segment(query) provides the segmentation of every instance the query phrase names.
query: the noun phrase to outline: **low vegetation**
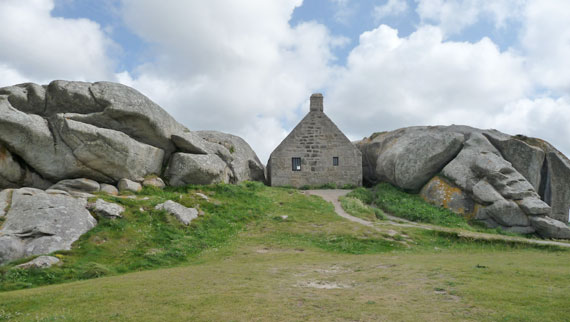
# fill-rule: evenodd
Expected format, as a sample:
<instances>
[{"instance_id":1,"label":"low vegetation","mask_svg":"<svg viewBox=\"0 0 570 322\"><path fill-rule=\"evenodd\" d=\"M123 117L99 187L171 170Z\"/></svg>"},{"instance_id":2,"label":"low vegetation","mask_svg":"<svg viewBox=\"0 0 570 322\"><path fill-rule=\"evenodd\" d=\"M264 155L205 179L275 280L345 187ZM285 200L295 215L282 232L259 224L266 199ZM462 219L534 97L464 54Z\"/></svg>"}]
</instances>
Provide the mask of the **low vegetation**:
<instances>
[{"instance_id":1,"label":"low vegetation","mask_svg":"<svg viewBox=\"0 0 570 322\"><path fill-rule=\"evenodd\" d=\"M349 196L345 196L340 198L340 202L344 210L351 215L357 217L373 222L377 220L382 220L386 219L386 218L382 210L365 204L361 199L355 197Z\"/></svg>"},{"instance_id":2,"label":"low vegetation","mask_svg":"<svg viewBox=\"0 0 570 322\"><path fill-rule=\"evenodd\" d=\"M358 199L375 210L378 218L385 218L385 212L393 216L420 223L424 223L451 228L459 228L472 231L512 236L518 236L530 238L537 237L533 234L527 235L523 235L504 231L501 228L491 229L476 221L467 219L454 213L447 209L433 205L427 202L417 194L408 193L388 183L381 183L372 188L368 188L360 187L350 192L347 196Z\"/></svg>"},{"instance_id":3,"label":"low vegetation","mask_svg":"<svg viewBox=\"0 0 570 322\"><path fill-rule=\"evenodd\" d=\"M7 266L0 267L0 290L8 290L116 274L175 265L184 262L208 248L220 246L242 229L249 222L258 218L267 211L269 201L255 192L263 186L258 183L249 183L242 185L190 186L182 188L168 188L164 190L147 187L134 198L113 197L102 194L98 197L122 205L126 210L122 219L98 218L98 225L75 243L72 251L60 251L53 254L63 261L63 265L45 270L35 270L13 269L13 266L30 259L23 259ZM189 207L198 207L205 215L189 227L184 226L163 211L154 210L155 205L170 199ZM215 202L209 202L195 194L199 192L216 196Z\"/></svg>"},{"instance_id":4,"label":"low vegetation","mask_svg":"<svg viewBox=\"0 0 570 322\"><path fill-rule=\"evenodd\" d=\"M514 242L470 240L452 232L446 233L390 225L388 221L378 221L377 227L368 227L347 221L335 214L332 205L315 196L308 196L295 189L265 187L257 182L237 185L191 186L180 188L146 189L131 198L99 196L109 201L119 203L127 209L122 219L110 220L99 218L99 225L75 243L72 251L55 253L64 264L44 270L25 270L13 268L16 263L0 268L0 287L3 291L24 288L29 289L0 293L0 320L251 320L478 320L557 321L569 316L570 254L567 250L546 246L531 246ZM375 221L379 213L367 204L374 204L387 212L420 220L433 220L434 211L413 196L384 184L372 189L357 188L343 199L345 209L353 215ZM186 228L164 212L154 210L154 206L168 199L200 209L204 214ZM468 223L447 219L433 222L450 227L462 227ZM406 210L394 213L392 203L397 203ZM410 214L415 209L422 214L417 217ZM198 192L208 195L208 201L199 196ZM34 287L47 284L61 284L44 287Z\"/></svg>"},{"instance_id":5,"label":"low vegetation","mask_svg":"<svg viewBox=\"0 0 570 322\"><path fill-rule=\"evenodd\" d=\"M382 183L373 188L371 192L373 196L373 203L378 207L392 215L413 221L433 224L448 227L470 228L467 220L449 210L429 204L418 195L409 194L387 183Z\"/></svg>"}]
</instances>

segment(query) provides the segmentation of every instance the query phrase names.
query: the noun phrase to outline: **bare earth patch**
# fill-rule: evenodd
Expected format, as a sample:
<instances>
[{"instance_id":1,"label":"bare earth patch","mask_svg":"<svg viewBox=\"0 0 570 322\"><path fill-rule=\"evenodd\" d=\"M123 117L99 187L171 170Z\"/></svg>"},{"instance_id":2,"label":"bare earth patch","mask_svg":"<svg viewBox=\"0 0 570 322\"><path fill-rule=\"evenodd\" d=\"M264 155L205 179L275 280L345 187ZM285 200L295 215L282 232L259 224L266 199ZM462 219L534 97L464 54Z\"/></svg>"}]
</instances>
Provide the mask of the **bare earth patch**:
<instances>
[{"instance_id":1,"label":"bare earth patch","mask_svg":"<svg viewBox=\"0 0 570 322\"><path fill-rule=\"evenodd\" d=\"M352 288L352 286L345 284L334 282L329 282L317 280L312 280L314 281L301 281L296 284L297 287L315 288L318 289L337 289Z\"/></svg>"}]
</instances>

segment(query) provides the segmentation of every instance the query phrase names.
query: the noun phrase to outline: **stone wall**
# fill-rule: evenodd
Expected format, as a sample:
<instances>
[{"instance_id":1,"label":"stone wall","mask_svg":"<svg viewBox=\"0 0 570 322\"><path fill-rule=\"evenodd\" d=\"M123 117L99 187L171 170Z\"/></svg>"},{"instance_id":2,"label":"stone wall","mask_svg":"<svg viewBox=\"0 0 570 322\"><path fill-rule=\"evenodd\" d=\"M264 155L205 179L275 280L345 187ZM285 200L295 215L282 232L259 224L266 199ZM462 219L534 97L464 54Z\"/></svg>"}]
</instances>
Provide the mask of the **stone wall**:
<instances>
[{"instance_id":1,"label":"stone wall","mask_svg":"<svg viewBox=\"0 0 570 322\"><path fill-rule=\"evenodd\" d=\"M306 185L318 185L333 183L339 186L349 184L358 186L362 185L362 157L360 152L322 111L322 107L318 109L312 109L309 113L277 148L271 155L268 164L267 172L269 181L272 186L289 186L300 187ZM301 171L292 171L292 157L301 157ZM333 166L333 157L339 157L339 166Z\"/></svg>"}]
</instances>

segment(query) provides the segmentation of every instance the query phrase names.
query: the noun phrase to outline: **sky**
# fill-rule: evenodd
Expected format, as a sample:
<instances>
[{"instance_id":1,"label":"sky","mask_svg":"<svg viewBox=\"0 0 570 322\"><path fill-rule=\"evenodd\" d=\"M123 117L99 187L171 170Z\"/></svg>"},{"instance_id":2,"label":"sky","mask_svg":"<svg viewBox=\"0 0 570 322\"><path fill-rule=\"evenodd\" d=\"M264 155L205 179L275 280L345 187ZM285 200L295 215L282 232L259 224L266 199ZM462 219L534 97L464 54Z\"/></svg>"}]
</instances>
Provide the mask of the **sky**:
<instances>
[{"instance_id":1,"label":"sky","mask_svg":"<svg viewBox=\"0 0 570 322\"><path fill-rule=\"evenodd\" d=\"M485 129L492 128L514 135L521 134L545 139L570 156L570 1L562 0L273 0L161 0L0 0L0 87L26 82L46 84L55 79L90 81L114 81L133 87L156 102L191 130L216 130L241 136L251 145L265 164L272 151L307 112L311 93L324 93L325 112L351 140L357 140L376 132L410 126L463 124Z\"/></svg>"}]
</instances>

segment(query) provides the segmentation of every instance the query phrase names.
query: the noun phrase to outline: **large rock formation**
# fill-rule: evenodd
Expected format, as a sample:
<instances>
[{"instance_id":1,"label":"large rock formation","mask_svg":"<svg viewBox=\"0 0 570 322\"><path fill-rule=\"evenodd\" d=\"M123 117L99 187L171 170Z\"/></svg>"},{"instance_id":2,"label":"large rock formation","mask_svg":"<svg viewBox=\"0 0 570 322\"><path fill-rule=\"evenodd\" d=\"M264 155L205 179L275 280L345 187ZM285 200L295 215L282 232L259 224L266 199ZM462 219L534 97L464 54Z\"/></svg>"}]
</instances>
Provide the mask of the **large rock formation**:
<instances>
[{"instance_id":1,"label":"large rock formation","mask_svg":"<svg viewBox=\"0 0 570 322\"><path fill-rule=\"evenodd\" d=\"M237 136L225 133L214 131L198 131L197 134L204 139L209 142L219 145L219 149L225 148L229 153L231 160L228 165L232 170L235 181L239 182L244 181L265 181L265 172L263 164L260 161L255 153L246 141Z\"/></svg>"},{"instance_id":2,"label":"large rock formation","mask_svg":"<svg viewBox=\"0 0 570 322\"><path fill-rule=\"evenodd\" d=\"M92 193L100 191L117 194L116 184L120 190L142 190L141 182L159 187L164 185L160 177L167 179L167 183L174 186L190 184L234 183L246 180L265 181L264 168L249 145L239 137L217 132L192 132L180 124L159 106L137 91L124 85L106 82L89 83L83 82L54 81L46 86L29 83L0 88L0 219L0 264L16 259L70 248L72 243L97 224L87 208L100 217L121 218L122 207L99 200L88 206L86 198L93 197Z\"/></svg>"},{"instance_id":3,"label":"large rock formation","mask_svg":"<svg viewBox=\"0 0 570 322\"><path fill-rule=\"evenodd\" d=\"M433 128L426 128L422 130L418 128L405 128L390 132L381 133L365 145L360 146L363 154L363 169L365 180L374 182L380 180L390 182L397 186L411 190L418 190L441 169L442 165L450 161L460 151L464 138L462 134L450 132L443 132ZM378 155L383 156L378 159Z\"/></svg>"},{"instance_id":4,"label":"large rock formation","mask_svg":"<svg viewBox=\"0 0 570 322\"><path fill-rule=\"evenodd\" d=\"M493 130L481 130L464 126L438 126L434 127L413 127L375 134L357 143L363 155L363 165L364 181L370 184L385 181L406 190L419 193L428 201L447 208L466 217L481 221L489 227L501 227L505 230L522 233L537 232L544 237L568 238L570 231L568 226L570 203L570 161L561 153L545 141L521 136L512 136Z\"/></svg>"},{"instance_id":5,"label":"large rock formation","mask_svg":"<svg viewBox=\"0 0 570 322\"><path fill-rule=\"evenodd\" d=\"M199 155L183 153L175 153L172 158L166 171L165 175L168 179L170 184L174 186L180 186L190 184L204 184L227 183L231 181L230 169L226 163L221 158L214 154L206 155Z\"/></svg>"},{"instance_id":6,"label":"large rock formation","mask_svg":"<svg viewBox=\"0 0 570 322\"><path fill-rule=\"evenodd\" d=\"M192 132L180 124L159 106L137 91L124 85L107 82L88 83L84 82L52 81L47 87L29 83L0 88L0 189L28 186L44 189L59 181L66 179L87 178L102 183L115 184L123 178L139 182L151 175L165 176L169 185L223 182L237 182L245 180L255 180L264 181L264 168L249 145L238 137L217 132ZM187 171L182 174L172 172L173 166ZM225 168L220 171L211 169L212 162L218 168Z\"/></svg>"},{"instance_id":7,"label":"large rock formation","mask_svg":"<svg viewBox=\"0 0 570 322\"><path fill-rule=\"evenodd\" d=\"M86 208L87 200L66 195L48 193L41 190L30 188L21 188L13 191L7 199L10 207L5 216L5 220L0 230L0 264L12 260L33 255L46 254L59 250L69 250L73 242L96 225L96 221Z\"/></svg>"}]
</instances>

